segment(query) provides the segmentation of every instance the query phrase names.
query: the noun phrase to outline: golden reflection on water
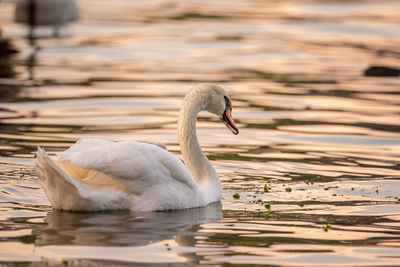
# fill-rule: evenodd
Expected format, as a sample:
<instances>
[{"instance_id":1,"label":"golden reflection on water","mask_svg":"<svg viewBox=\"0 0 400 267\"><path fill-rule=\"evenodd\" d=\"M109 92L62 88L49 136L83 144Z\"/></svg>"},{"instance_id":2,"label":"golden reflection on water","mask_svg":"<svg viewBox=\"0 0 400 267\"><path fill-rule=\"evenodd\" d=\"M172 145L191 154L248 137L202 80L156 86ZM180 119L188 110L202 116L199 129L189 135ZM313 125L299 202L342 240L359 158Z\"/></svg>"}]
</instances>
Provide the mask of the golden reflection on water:
<instances>
[{"instance_id":1,"label":"golden reflection on water","mask_svg":"<svg viewBox=\"0 0 400 267\"><path fill-rule=\"evenodd\" d=\"M7 84L17 84L0 101L0 263L42 262L59 265L64 261L84 265L131 263L258 264L294 266L349 265L370 266L398 266L400 251L399 227L400 219L400 174L399 77L364 77L363 70L372 65L400 67L399 1L230 1L184 1L137 1L115 0L111 7L107 1L83 0L79 2L81 21L61 28L61 38L53 38L49 28L36 28L35 48L27 43L25 27L12 22L12 0L0 4L1 33L20 51L12 67L16 73L14 79L0 79L0 90ZM180 102L188 89L201 82L215 82L227 88L233 103L233 115L241 133L237 136L231 135L216 117L201 112L196 127L201 145L220 175L224 189L222 205L177 212L137 214L123 213L67 213L52 211L33 171L33 158L38 144L53 154L64 149L80 138L89 137L113 140L135 140L152 143L163 142L174 155L181 156L175 131ZM240 199L232 198L238 192ZM269 191L263 192L267 183Z\"/></svg>"}]
</instances>

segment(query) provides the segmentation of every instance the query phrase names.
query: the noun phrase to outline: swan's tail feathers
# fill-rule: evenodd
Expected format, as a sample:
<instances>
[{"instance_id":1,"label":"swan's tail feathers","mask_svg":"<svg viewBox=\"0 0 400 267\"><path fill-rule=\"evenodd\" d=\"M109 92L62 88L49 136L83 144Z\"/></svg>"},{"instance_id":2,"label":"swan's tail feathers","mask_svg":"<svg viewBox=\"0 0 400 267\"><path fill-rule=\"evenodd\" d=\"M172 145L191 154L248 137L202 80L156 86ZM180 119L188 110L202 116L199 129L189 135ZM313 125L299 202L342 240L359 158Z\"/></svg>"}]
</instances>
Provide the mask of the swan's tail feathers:
<instances>
[{"instance_id":1,"label":"swan's tail feathers","mask_svg":"<svg viewBox=\"0 0 400 267\"><path fill-rule=\"evenodd\" d=\"M42 148L38 147L36 161L36 173L39 178L41 185L47 196L49 201L54 208L64 210L80 210L87 205L87 199L85 196L85 192L84 185L70 176L55 163Z\"/></svg>"}]
</instances>

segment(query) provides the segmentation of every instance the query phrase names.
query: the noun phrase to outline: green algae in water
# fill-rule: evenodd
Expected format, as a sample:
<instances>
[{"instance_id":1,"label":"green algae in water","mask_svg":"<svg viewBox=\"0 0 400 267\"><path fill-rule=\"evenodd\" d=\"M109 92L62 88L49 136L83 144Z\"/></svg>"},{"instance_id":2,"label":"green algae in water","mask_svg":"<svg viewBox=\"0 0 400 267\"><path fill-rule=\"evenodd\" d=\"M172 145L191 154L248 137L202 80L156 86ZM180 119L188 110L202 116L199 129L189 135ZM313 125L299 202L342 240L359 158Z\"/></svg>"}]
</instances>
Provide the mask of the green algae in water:
<instances>
[{"instance_id":1,"label":"green algae in water","mask_svg":"<svg viewBox=\"0 0 400 267\"><path fill-rule=\"evenodd\" d=\"M264 184L264 193L268 193L271 188L266 184L265 186Z\"/></svg>"},{"instance_id":2,"label":"green algae in water","mask_svg":"<svg viewBox=\"0 0 400 267\"><path fill-rule=\"evenodd\" d=\"M239 199L240 197L241 196L237 193L233 194L233 196L234 199Z\"/></svg>"},{"instance_id":3,"label":"green algae in water","mask_svg":"<svg viewBox=\"0 0 400 267\"><path fill-rule=\"evenodd\" d=\"M325 228L324 226L324 231L327 232L330 228L331 230L331 225L330 224L326 224Z\"/></svg>"},{"instance_id":4,"label":"green algae in water","mask_svg":"<svg viewBox=\"0 0 400 267\"><path fill-rule=\"evenodd\" d=\"M289 193L292 192L292 188L291 187L287 187L286 189L285 187L285 191Z\"/></svg>"}]
</instances>

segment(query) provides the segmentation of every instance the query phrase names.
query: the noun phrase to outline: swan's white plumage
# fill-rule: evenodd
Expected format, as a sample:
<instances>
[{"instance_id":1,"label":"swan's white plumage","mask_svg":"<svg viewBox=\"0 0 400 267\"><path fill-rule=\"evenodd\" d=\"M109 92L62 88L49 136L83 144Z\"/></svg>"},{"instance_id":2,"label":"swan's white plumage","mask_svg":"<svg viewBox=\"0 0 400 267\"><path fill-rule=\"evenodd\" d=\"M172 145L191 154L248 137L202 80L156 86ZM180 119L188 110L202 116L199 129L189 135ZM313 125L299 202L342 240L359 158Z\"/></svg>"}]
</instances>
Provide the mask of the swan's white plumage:
<instances>
[{"instance_id":1,"label":"swan's white plumage","mask_svg":"<svg viewBox=\"0 0 400 267\"><path fill-rule=\"evenodd\" d=\"M196 183L190 173L179 159L167 151L155 145L133 141L119 142L112 142L95 139L81 139L69 149L61 153L58 162L68 161L79 168L94 171L100 174L106 174L108 178L129 188L134 194L139 195L147 189L158 184L165 184L173 182L179 182L184 184L190 188L194 188ZM93 181L96 176L90 173L83 178L87 183L96 185Z\"/></svg>"},{"instance_id":2,"label":"swan's white plumage","mask_svg":"<svg viewBox=\"0 0 400 267\"><path fill-rule=\"evenodd\" d=\"M188 170L180 160L166 150L154 145L132 141L122 142L111 142L95 139L82 139L62 153L52 161L43 150L39 150L38 169L47 168L38 177L51 176L41 180L43 187L47 188L46 192L52 205L57 209L72 210L111 210L120 209L143 210L157 210L180 209L207 205L200 195L200 191L195 181ZM71 199L66 194L74 195Z\"/></svg>"},{"instance_id":3,"label":"swan's white plumage","mask_svg":"<svg viewBox=\"0 0 400 267\"><path fill-rule=\"evenodd\" d=\"M202 152L198 144L195 134L195 121L198 113L202 108L197 108L209 99L215 99L209 101L221 101L217 98L226 95L221 87L206 84L197 87L190 92L191 98L186 97L181 113L179 127L179 134L185 160L189 163L187 168L182 161L160 146L133 141L115 142L96 139L82 139L52 160L43 149L39 148L36 162L38 176L51 204L57 209L70 210L108 210L125 209L146 211L153 210L166 210L199 207L220 200L222 192L220 180L214 169ZM199 93L199 100L192 96ZM216 97L209 98L209 94L216 94Z\"/></svg>"}]
</instances>

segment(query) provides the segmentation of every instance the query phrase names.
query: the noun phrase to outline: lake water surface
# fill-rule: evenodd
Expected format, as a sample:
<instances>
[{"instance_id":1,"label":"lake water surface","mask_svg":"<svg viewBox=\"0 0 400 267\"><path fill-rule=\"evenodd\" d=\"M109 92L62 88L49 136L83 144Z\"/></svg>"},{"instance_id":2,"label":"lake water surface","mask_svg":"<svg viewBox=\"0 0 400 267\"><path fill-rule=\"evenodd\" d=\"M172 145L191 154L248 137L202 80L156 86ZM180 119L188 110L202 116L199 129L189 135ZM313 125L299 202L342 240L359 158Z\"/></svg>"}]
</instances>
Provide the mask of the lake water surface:
<instances>
[{"instance_id":1,"label":"lake water surface","mask_svg":"<svg viewBox=\"0 0 400 267\"><path fill-rule=\"evenodd\" d=\"M15 78L0 79L1 94L0 114L0 264L30 263L35 266L49 264L79 265L172 264L306 266L398 266L400 260L400 77L364 77L364 70L373 65L400 66L400 1L308 1L304 0L266 1L252 0L230 1L172 1L80 0L81 21L60 29L60 38L52 38L52 29L42 28L35 30L34 46L26 39L27 27L12 22L13 1L0 2L0 22L2 33L19 52L14 58ZM203 208L166 212L131 213L127 212L73 213L52 210L33 170L36 146L42 146L51 154L64 150L80 138L91 137L117 141L134 140L152 143L163 142L173 154L180 155L176 131L176 123L181 101L190 87L203 82L213 82L224 86L232 97L234 118L241 133L234 137L214 115L201 112L197 125L197 132L202 147L219 174L224 188L223 201Z\"/></svg>"}]
</instances>

